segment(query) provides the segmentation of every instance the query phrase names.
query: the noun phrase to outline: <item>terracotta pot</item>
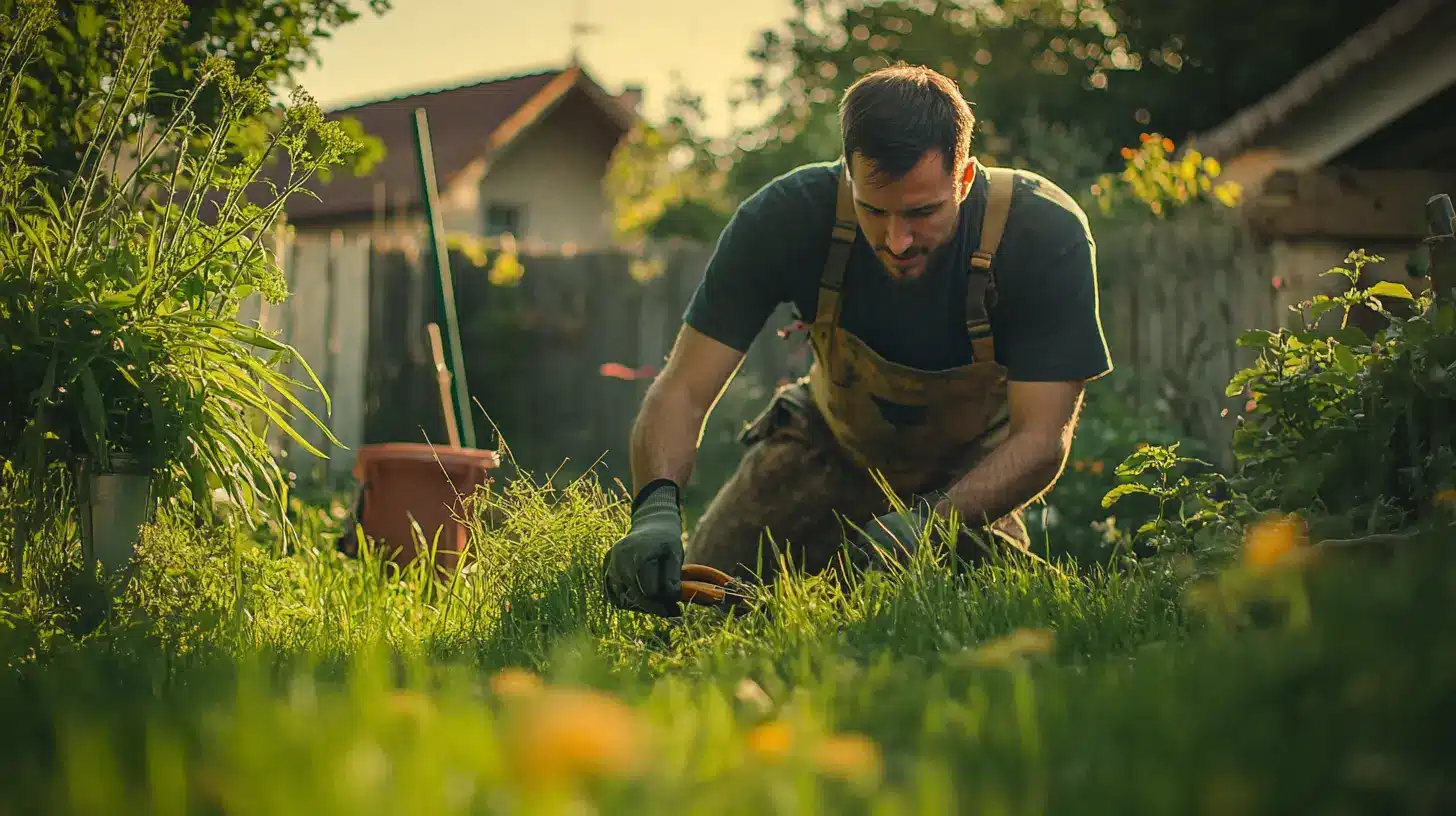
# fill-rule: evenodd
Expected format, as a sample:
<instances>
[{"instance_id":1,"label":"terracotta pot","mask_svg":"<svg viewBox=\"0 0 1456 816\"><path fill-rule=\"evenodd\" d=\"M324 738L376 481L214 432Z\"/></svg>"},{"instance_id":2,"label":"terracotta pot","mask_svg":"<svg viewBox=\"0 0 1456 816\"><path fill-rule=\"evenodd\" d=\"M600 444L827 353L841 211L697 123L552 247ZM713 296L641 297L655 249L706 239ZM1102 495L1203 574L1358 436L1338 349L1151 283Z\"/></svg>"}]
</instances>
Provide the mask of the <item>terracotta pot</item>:
<instances>
[{"instance_id":1,"label":"terracotta pot","mask_svg":"<svg viewBox=\"0 0 1456 816\"><path fill-rule=\"evenodd\" d=\"M366 536L391 560L405 568L420 556L412 533L411 520L418 524L424 536L424 548L434 542L437 568L453 572L468 542L469 528L456 519L464 518L463 500L488 480L487 471L500 466L499 454L494 451L415 443L387 443L360 446L353 471L361 491L354 515ZM358 553L352 529L339 544L350 555Z\"/></svg>"}]
</instances>

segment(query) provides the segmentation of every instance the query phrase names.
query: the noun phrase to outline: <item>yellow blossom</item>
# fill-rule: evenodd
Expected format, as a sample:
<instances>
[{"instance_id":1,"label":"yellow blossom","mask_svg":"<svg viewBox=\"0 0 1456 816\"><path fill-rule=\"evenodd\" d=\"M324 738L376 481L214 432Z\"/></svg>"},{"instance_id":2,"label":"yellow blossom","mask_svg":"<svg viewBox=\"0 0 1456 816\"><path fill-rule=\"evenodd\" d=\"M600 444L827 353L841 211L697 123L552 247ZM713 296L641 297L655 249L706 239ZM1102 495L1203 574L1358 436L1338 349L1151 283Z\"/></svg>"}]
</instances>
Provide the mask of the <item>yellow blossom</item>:
<instances>
[{"instance_id":1,"label":"yellow blossom","mask_svg":"<svg viewBox=\"0 0 1456 816\"><path fill-rule=\"evenodd\" d=\"M882 765L881 753L878 744L862 734L841 734L828 737L817 746L815 753L816 764L826 773L846 779L874 777L880 773Z\"/></svg>"},{"instance_id":2,"label":"yellow blossom","mask_svg":"<svg viewBox=\"0 0 1456 816\"><path fill-rule=\"evenodd\" d=\"M793 746L793 734L789 723L779 720L759 724L749 731L745 740L746 747L751 754L761 759L774 760L780 759L787 755Z\"/></svg>"},{"instance_id":3,"label":"yellow blossom","mask_svg":"<svg viewBox=\"0 0 1456 816\"><path fill-rule=\"evenodd\" d=\"M623 775L635 772L645 755L645 732L635 713L625 703L603 693L588 689L553 689L528 698L515 723L509 753L522 779L535 784L564 781L587 775Z\"/></svg>"},{"instance_id":4,"label":"yellow blossom","mask_svg":"<svg viewBox=\"0 0 1456 816\"><path fill-rule=\"evenodd\" d=\"M1257 570L1266 570L1286 560L1297 551L1301 551L1307 543L1307 534L1301 519L1296 514L1269 517L1252 525L1246 532L1243 554L1245 564Z\"/></svg>"},{"instance_id":5,"label":"yellow blossom","mask_svg":"<svg viewBox=\"0 0 1456 816\"><path fill-rule=\"evenodd\" d=\"M499 672L492 678L491 683L492 690L497 694L504 696L517 696L538 692L543 687L540 678L533 673L524 669L513 667L509 667Z\"/></svg>"},{"instance_id":6,"label":"yellow blossom","mask_svg":"<svg viewBox=\"0 0 1456 816\"><path fill-rule=\"evenodd\" d=\"M1054 635L1049 629L1039 628L1021 628L1012 633L985 644L975 651L972 659L976 665L1006 665L1027 655L1048 653L1054 648Z\"/></svg>"}]
</instances>

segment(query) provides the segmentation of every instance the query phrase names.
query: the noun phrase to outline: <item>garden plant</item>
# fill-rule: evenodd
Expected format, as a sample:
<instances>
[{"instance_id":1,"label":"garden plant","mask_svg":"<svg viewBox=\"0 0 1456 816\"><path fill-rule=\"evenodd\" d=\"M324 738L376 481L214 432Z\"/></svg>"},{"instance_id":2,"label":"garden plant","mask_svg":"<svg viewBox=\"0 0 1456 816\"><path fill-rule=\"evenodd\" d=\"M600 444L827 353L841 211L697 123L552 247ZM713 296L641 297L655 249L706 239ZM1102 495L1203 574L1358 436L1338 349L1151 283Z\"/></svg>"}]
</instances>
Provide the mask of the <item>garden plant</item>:
<instances>
[{"instance_id":1,"label":"garden plant","mask_svg":"<svg viewBox=\"0 0 1456 816\"><path fill-rule=\"evenodd\" d=\"M1227 387L1247 399L1232 440L1234 467L1215 469L1156 417L1129 416L1110 390L1095 397L1043 536L1064 554L1041 566L997 562L961 569L927 546L902 568L843 584L790 571L740 611L690 607L676 620L617 611L602 598L599 570L604 549L626 531L629 499L588 474L562 487L519 477L470 496L472 563L443 581L423 561L401 570L365 542L358 559L334 549L348 516L343 501L292 491L265 438L328 420L303 411L292 349L237 317L245 296L287 297L266 240L287 195L358 147L302 94L271 118L263 88L214 59L195 80L229 100L217 122L160 121L133 164L100 127L80 178L61 199L42 192L26 118L6 107L0 165L0 373L7 385L0 408L0 530L12 552L0 577L1 813L1077 813L1446 813L1456 804L1450 731L1456 675L1456 572L1447 553L1456 492L1448 418L1456 373L1456 309L1444 293L1355 285L1360 267L1380 260L1357 250L1330 278L1351 286L1298 305L1298 327L1245 333L1254 360ZM126 458L138 462L156 499L125 577L99 582L76 533L75 471L82 460L103 471ZM109 117L126 117L148 90L146 65L183 6L161 1L130 3L116 24L134 55L95 96ZM5 17L0 86L12 106L49 5L30 1ZM239 136L262 120L298 183L276 191L251 184L264 157ZM1345 319L1357 304L1382 316L1385 328L1367 333ZM1132 170L1120 192L1179 198L1177 183L1137 187ZM1159 149L1154 136L1133 157Z\"/></svg>"}]
</instances>

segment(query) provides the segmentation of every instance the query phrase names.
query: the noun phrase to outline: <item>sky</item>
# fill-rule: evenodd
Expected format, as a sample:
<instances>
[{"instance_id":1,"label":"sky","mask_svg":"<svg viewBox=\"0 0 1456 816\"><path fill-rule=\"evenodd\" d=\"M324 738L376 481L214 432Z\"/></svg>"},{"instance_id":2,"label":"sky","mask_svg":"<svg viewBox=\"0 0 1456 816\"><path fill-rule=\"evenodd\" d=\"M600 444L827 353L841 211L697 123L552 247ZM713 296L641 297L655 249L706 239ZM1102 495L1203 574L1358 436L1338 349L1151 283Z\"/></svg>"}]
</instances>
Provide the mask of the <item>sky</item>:
<instances>
[{"instance_id":1,"label":"sky","mask_svg":"<svg viewBox=\"0 0 1456 816\"><path fill-rule=\"evenodd\" d=\"M791 0L737 0L723 5L705 0L392 0L393 9L379 16L367 11L357 20L339 29L317 49L322 63L299 74L296 79L326 108L417 90L560 65L572 53L571 24L580 19L596 29L580 38L581 62L609 91L618 92L628 83L644 86L643 112L651 119L660 115L676 71L684 85L702 96L707 119L704 131L715 136L729 131L728 100L738 81L753 71L748 55L762 29L774 27L791 13Z\"/></svg>"}]
</instances>

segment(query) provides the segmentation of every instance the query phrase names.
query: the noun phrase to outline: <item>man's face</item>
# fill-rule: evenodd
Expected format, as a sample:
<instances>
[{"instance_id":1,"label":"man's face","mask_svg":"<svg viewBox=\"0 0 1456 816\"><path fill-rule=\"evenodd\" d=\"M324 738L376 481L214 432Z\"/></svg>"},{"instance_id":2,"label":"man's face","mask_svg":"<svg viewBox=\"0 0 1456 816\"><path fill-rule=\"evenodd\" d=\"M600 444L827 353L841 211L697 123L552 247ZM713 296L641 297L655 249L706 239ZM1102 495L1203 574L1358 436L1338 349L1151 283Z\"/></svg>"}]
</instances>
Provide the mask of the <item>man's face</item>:
<instances>
[{"instance_id":1,"label":"man's face","mask_svg":"<svg viewBox=\"0 0 1456 816\"><path fill-rule=\"evenodd\" d=\"M932 150L926 153L912 169L900 179L892 181L873 175L874 166L857 153L850 159L853 194L860 227L891 277L897 280L912 280L922 276L937 253L949 245L955 234L960 207L974 180L974 164L968 163L961 174L946 171L940 152Z\"/></svg>"}]
</instances>

